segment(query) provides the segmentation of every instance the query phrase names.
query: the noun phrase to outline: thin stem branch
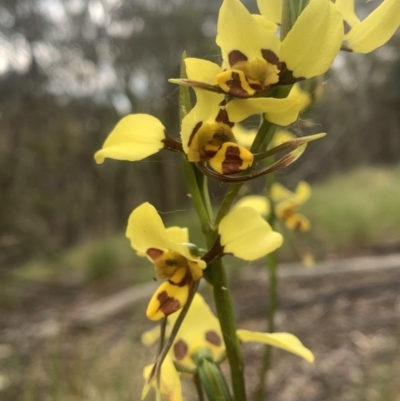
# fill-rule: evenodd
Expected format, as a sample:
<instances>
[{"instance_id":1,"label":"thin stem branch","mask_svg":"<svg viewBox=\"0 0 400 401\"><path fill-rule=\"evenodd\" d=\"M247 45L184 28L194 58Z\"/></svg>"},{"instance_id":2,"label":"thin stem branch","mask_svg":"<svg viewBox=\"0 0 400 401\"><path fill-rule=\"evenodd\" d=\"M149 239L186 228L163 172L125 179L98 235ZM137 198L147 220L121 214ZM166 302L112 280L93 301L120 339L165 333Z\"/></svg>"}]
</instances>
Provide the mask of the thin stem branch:
<instances>
[{"instance_id":1,"label":"thin stem branch","mask_svg":"<svg viewBox=\"0 0 400 401\"><path fill-rule=\"evenodd\" d=\"M232 300L230 292L228 288L228 282L225 270L221 259L220 259L211 264L211 273L214 299L227 352L227 355L230 366L233 392L236 401L246 401L246 397L244 377L243 359L238 338L236 334L237 329L236 326Z\"/></svg>"}]
</instances>

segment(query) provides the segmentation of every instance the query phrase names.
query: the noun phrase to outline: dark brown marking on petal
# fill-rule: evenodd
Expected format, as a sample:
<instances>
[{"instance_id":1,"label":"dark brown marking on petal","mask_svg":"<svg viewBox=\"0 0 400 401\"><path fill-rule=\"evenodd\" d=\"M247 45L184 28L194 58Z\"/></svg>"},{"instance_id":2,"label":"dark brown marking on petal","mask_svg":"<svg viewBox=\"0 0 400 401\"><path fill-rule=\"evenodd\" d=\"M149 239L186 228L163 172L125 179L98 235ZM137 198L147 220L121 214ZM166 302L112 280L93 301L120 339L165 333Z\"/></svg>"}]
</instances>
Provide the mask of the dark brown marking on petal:
<instances>
[{"instance_id":1,"label":"dark brown marking on petal","mask_svg":"<svg viewBox=\"0 0 400 401\"><path fill-rule=\"evenodd\" d=\"M219 346L222 344L222 340L219 334L216 332L212 330L208 331L207 331L205 335L205 339L210 343L214 345Z\"/></svg>"},{"instance_id":2,"label":"dark brown marking on petal","mask_svg":"<svg viewBox=\"0 0 400 401\"><path fill-rule=\"evenodd\" d=\"M146 253L154 262L157 259L161 256L162 256L164 252L161 250L154 248L149 248L146 252Z\"/></svg>"},{"instance_id":3,"label":"dark brown marking on petal","mask_svg":"<svg viewBox=\"0 0 400 401\"><path fill-rule=\"evenodd\" d=\"M305 79L304 77L294 77L293 75L293 71L289 70L287 67L285 62L282 62L279 74L279 80L278 84L281 85L289 85L301 81Z\"/></svg>"},{"instance_id":4,"label":"dark brown marking on petal","mask_svg":"<svg viewBox=\"0 0 400 401\"><path fill-rule=\"evenodd\" d=\"M221 107L225 107L227 104L227 99L225 98L220 102L219 106Z\"/></svg>"},{"instance_id":5,"label":"dark brown marking on petal","mask_svg":"<svg viewBox=\"0 0 400 401\"><path fill-rule=\"evenodd\" d=\"M234 146L228 146L226 149L224 162L223 160L222 165L222 173L226 175L227 174L232 174L237 173L241 171L240 168L242 166L243 162L241 158L240 157L240 150L238 147Z\"/></svg>"},{"instance_id":6,"label":"dark brown marking on petal","mask_svg":"<svg viewBox=\"0 0 400 401\"><path fill-rule=\"evenodd\" d=\"M165 291L163 291L158 294L157 299L159 301L160 305L158 309L162 311L165 316L167 316L171 314L180 309L182 305L181 304L178 300L172 297L168 296L168 293Z\"/></svg>"},{"instance_id":7,"label":"dark brown marking on petal","mask_svg":"<svg viewBox=\"0 0 400 401\"><path fill-rule=\"evenodd\" d=\"M294 228L295 231L301 231L303 226L302 221L298 220L295 225Z\"/></svg>"},{"instance_id":8,"label":"dark brown marking on petal","mask_svg":"<svg viewBox=\"0 0 400 401\"><path fill-rule=\"evenodd\" d=\"M182 340L178 340L174 345L173 348L173 352L176 359L176 360L180 361L180 360L184 359L188 351L188 347L186 343Z\"/></svg>"},{"instance_id":9,"label":"dark brown marking on petal","mask_svg":"<svg viewBox=\"0 0 400 401\"><path fill-rule=\"evenodd\" d=\"M236 72L232 72L231 77L232 78L225 82L229 88L229 94L235 97L242 98L249 98L250 96L248 92L242 88L239 74Z\"/></svg>"},{"instance_id":10,"label":"dark brown marking on petal","mask_svg":"<svg viewBox=\"0 0 400 401\"><path fill-rule=\"evenodd\" d=\"M281 63L278 57L275 53L268 49L262 49L261 52L263 57L267 62L271 64L276 65L279 67Z\"/></svg>"},{"instance_id":11,"label":"dark brown marking on petal","mask_svg":"<svg viewBox=\"0 0 400 401\"><path fill-rule=\"evenodd\" d=\"M350 32L351 28L351 26L347 21L343 20L344 32L344 34L346 34Z\"/></svg>"},{"instance_id":12,"label":"dark brown marking on petal","mask_svg":"<svg viewBox=\"0 0 400 401\"><path fill-rule=\"evenodd\" d=\"M182 281L176 282L172 281L172 279L169 279L168 282L170 284L173 286L183 287L190 284L193 280L189 269L187 269L187 273L185 275L181 280Z\"/></svg>"},{"instance_id":13,"label":"dark brown marking on petal","mask_svg":"<svg viewBox=\"0 0 400 401\"><path fill-rule=\"evenodd\" d=\"M208 160L212 158L216 155L217 151L211 150L204 150L203 148L202 152L202 156L203 156L205 160Z\"/></svg>"},{"instance_id":14,"label":"dark brown marking on petal","mask_svg":"<svg viewBox=\"0 0 400 401\"><path fill-rule=\"evenodd\" d=\"M225 124L232 128L234 125L234 123L230 122L229 119L228 115L226 110L222 109L221 108L215 120L216 122L220 122Z\"/></svg>"},{"instance_id":15,"label":"dark brown marking on petal","mask_svg":"<svg viewBox=\"0 0 400 401\"><path fill-rule=\"evenodd\" d=\"M248 59L244 54L237 50L233 50L233 51L229 53L228 58L229 65L232 67L237 63L243 61L247 61Z\"/></svg>"},{"instance_id":16,"label":"dark brown marking on petal","mask_svg":"<svg viewBox=\"0 0 400 401\"><path fill-rule=\"evenodd\" d=\"M188 142L188 146L190 146L193 139L195 135L202 125L203 124L202 122L198 122L193 129Z\"/></svg>"}]
</instances>

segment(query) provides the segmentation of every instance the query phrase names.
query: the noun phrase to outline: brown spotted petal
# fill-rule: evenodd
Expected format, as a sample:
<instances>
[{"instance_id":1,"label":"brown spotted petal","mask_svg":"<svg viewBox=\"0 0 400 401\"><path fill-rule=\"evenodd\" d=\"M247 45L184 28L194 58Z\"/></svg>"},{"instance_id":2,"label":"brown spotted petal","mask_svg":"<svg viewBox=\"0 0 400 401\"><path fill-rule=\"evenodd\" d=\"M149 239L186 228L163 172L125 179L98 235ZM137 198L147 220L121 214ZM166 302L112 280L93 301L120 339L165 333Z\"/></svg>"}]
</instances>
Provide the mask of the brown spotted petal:
<instances>
[{"instance_id":1,"label":"brown spotted petal","mask_svg":"<svg viewBox=\"0 0 400 401\"><path fill-rule=\"evenodd\" d=\"M208 349L211 353L215 361L218 361L225 352L225 347L219 322L201 295L197 293L194 298L187 314L174 341L171 354L175 360L187 366L195 366L191 356L199 349ZM180 313L175 313L169 317L168 324L172 327Z\"/></svg>"},{"instance_id":2,"label":"brown spotted petal","mask_svg":"<svg viewBox=\"0 0 400 401\"><path fill-rule=\"evenodd\" d=\"M247 169L253 164L254 157L252 153L245 148L235 143L231 142L225 142L218 151L212 159L208 160L210 167L217 172L224 175L234 174Z\"/></svg>"},{"instance_id":3,"label":"brown spotted petal","mask_svg":"<svg viewBox=\"0 0 400 401\"><path fill-rule=\"evenodd\" d=\"M153 295L150 301L145 315L151 320L157 321L177 311L183 307L187 301L189 293L189 291L193 281L189 268L179 268L170 279L161 284Z\"/></svg>"}]
</instances>

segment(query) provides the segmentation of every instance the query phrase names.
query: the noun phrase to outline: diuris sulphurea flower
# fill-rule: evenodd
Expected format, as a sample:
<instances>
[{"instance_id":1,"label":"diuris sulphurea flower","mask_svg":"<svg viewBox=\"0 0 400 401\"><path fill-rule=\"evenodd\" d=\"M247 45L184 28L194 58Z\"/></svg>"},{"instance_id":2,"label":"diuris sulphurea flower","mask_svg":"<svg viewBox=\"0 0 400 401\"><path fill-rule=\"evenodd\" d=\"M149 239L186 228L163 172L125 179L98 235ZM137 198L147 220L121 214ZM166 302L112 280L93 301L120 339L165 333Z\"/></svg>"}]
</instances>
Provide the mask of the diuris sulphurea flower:
<instances>
[{"instance_id":1,"label":"diuris sulphurea flower","mask_svg":"<svg viewBox=\"0 0 400 401\"><path fill-rule=\"evenodd\" d=\"M217 42L222 52L224 72L218 75L217 79L219 88L230 95L245 98L251 97L259 93L266 93L271 86L292 84L296 82L323 74L328 70L340 48L343 38L343 22L340 14L331 1L323 0L313 0L307 5L286 37L282 42L272 30L266 28L264 24L260 23L260 18L253 17L239 0L224 0L219 14Z\"/></svg>"},{"instance_id":2,"label":"diuris sulphurea flower","mask_svg":"<svg viewBox=\"0 0 400 401\"><path fill-rule=\"evenodd\" d=\"M203 359L207 359L210 363L219 364L224 360L226 351L219 321L201 295L197 293L173 342L168 355L162 364L160 386L158 390L168 400L182 400L178 371L192 374L202 368ZM298 338L289 333L271 333L255 332L247 330L237 330L237 336L242 343L251 342L256 342L277 347L297 355L310 362L314 362L314 357L311 351L304 346ZM142 334L142 343L148 346L153 344L158 340L160 333L159 328L157 327ZM169 334L179 314L174 312L168 319L167 334ZM147 380L151 375L153 365L148 365L144 371L144 376ZM157 388L155 380L150 380L151 385ZM144 396L149 389L146 382Z\"/></svg>"},{"instance_id":3,"label":"diuris sulphurea flower","mask_svg":"<svg viewBox=\"0 0 400 401\"><path fill-rule=\"evenodd\" d=\"M218 228L218 240L208 253L201 255L197 247L189 242L188 229L174 226L166 229L155 207L148 203L143 203L132 212L129 218L126 234L130 241L132 248L137 251L138 255L147 257L154 265L156 277L165 280L158 288L150 300L146 314L150 320L159 320L182 308L187 301L192 284L201 279L207 262L223 256L225 254L231 254L241 259L251 261L259 258L275 250L282 245L283 239L280 233L274 232L267 222L265 222L257 212L250 208L244 208L233 211L223 218Z\"/></svg>"},{"instance_id":4,"label":"diuris sulphurea flower","mask_svg":"<svg viewBox=\"0 0 400 401\"><path fill-rule=\"evenodd\" d=\"M309 184L304 181L301 181L294 192L289 190L279 183L274 183L271 188L271 200L274 204L274 208L276 216L281 221L290 229L294 231L308 231L310 228L310 222L305 216L297 212L299 207L311 197L311 188ZM252 207L262 215L267 216L270 214L271 208L269 201L266 197L258 195L251 195L244 197L237 202L235 207Z\"/></svg>"}]
</instances>

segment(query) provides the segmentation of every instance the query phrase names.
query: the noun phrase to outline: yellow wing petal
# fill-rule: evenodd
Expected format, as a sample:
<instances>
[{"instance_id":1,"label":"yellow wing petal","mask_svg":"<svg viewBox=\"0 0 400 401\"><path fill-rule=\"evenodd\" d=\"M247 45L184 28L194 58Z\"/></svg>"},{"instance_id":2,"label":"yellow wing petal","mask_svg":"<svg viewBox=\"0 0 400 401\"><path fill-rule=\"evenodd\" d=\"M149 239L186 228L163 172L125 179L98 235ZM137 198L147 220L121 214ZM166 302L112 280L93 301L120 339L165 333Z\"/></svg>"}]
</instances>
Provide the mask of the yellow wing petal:
<instances>
[{"instance_id":1,"label":"yellow wing petal","mask_svg":"<svg viewBox=\"0 0 400 401\"><path fill-rule=\"evenodd\" d=\"M252 261L264 256L280 247L283 242L283 238L281 234L273 231L271 227L260 215L257 211L250 207L244 207L235 209L223 218L218 228L221 244L224 248L224 252L232 254L240 259Z\"/></svg>"},{"instance_id":2,"label":"yellow wing petal","mask_svg":"<svg viewBox=\"0 0 400 401\"><path fill-rule=\"evenodd\" d=\"M268 200L265 196L257 195L249 195L251 196L246 196L242 198L236 203L234 207L236 208L243 207L251 207L257 211L258 213L264 217L268 215L270 212L270 205Z\"/></svg>"},{"instance_id":3,"label":"yellow wing petal","mask_svg":"<svg viewBox=\"0 0 400 401\"><path fill-rule=\"evenodd\" d=\"M147 202L137 207L131 214L128 221L126 235L130 240L132 248L144 255L148 249L153 248L160 250L168 250L172 244L168 237L167 232L161 219L154 206Z\"/></svg>"},{"instance_id":4,"label":"yellow wing petal","mask_svg":"<svg viewBox=\"0 0 400 401\"><path fill-rule=\"evenodd\" d=\"M246 330L238 330L237 334L239 338L242 342L257 342L273 346L282 349L300 356L306 360L311 363L314 361L314 356L310 350L303 346L300 340L295 336L289 333L269 333L253 332Z\"/></svg>"},{"instance_id":5,"label":"yellow wing petal","mask_svg":"<svg viewBox=\"0 0 400 401\"><path fill-rule=\"evenodd\" d=\"M374 10L370 15L352 29L346 38L345 45L353 51L360 53L368 53L381 46L388 41L399 27L400 23L400 0L385 0L381 5Z\"/></svg>"},{"instance_id":6,"label":"yellow wing petal","mask_svg":"<svg viewBox=\"0 0 400 401\"><path fill-rule=\"evenodd\" d=\"M263 17L270 21L274 22L276 24L280 24L281 22L282 10L283 0L257 0L257 4L261 14L263 15Z\"/></svg>"},{"instance_id":7,"label":"yellow wing petal","mask_svg":"<svg viewBox=\"0 0 400 401\"><path fill-rule=\"evenodd\" d=\"M103 163L105 158L118 159L116 160L138 161L158 152L164 145L163 141L165 138L165 129L161 122L156 118L150 115L144 114L135 114L124 117L116 126L107 138L103 145L102 149L97 152L94 157L97 163Z\"/></svg>"},{"instance_id":8,"label":"yellow wing petal","mask_svg":"<svg viewBox=\"0 0 400 401\"><path fill-rule=\"evenodd\" d=\"M293 74L297 78L309 78L320 75L326 72L331 65L341 46L344 34L342 17L331 1L322 0L316 0L309 3L283 41L280 50L280 59L286 63L287 67Z\"/></svg>"}]
</instances>

